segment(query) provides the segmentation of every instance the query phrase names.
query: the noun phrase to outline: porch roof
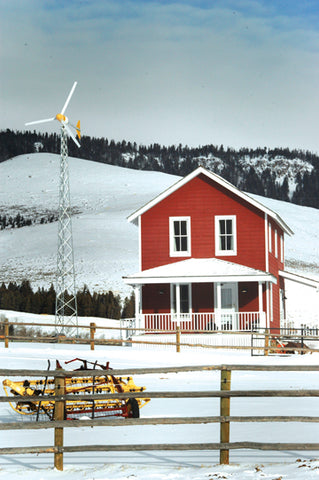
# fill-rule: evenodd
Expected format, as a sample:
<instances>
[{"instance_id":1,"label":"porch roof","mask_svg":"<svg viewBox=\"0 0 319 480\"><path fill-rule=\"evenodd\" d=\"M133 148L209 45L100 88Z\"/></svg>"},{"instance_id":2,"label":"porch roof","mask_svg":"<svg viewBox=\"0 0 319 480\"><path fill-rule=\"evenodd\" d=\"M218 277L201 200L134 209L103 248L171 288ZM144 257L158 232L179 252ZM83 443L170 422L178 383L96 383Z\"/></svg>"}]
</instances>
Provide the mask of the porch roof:
<instances>
[{"instance_id":1,"label":"porch roof","mask_svg":"<svg viewBox=\"0 0 319 480\"><path fill-rule=\"evenodd\" d=\"M124 283L131 285L165 283L182 283L231 282L252 282L259 281L263 282L268 281L273 283L277 283L277 279L274 275L242 265L214 258L202 258L200 259L193 258L185 260L179 261L139 272L135 274L123 277Z\"/></svg>"},{"instance_id":2,"label":"porch roof","mask_svg":"<svg viewBox=\"0 0 319 480\"><path fill-rule=\"evenodd\" d=\"M284 277L282 278L287 279L307 286L312 287L318 290L319 292L319 281L311 278L302 276L291 272L285 271L279 271L279 276Z\"/></svg>"}]
</instances>

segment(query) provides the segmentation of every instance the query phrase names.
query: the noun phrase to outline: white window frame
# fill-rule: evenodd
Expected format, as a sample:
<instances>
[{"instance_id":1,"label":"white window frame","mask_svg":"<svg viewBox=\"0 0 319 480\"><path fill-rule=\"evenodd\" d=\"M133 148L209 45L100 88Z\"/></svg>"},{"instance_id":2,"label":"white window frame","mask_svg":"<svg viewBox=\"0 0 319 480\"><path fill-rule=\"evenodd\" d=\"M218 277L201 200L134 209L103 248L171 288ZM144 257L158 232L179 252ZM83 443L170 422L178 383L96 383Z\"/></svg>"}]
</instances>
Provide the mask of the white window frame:
<instances>
[{"instance_id":1,"label":"white window frame","mask_svg":"<svg viewBox=\"0 0 319 480\"><path fill-rule=\"evenodd\" d=\"M278 239L277 237L278 233L276 228L274 231L274 253L276 258L278 258Z\"/></svg>"},{"instance_id":2,"label":"white window frame","mask_svg":"<svg viewBox=\"0 0 319 480\"><path fill-rule=\"evenodd\" d=\"M236 215L229 215L225 216L215 216L215 255L218 256L233 256L237 255L237 226ZM231 250L221 250L220 247L220 220L231 220L232 222L233 249Z\"/></svg>"},{"instance_id":3,"label":"white window frame","mask_svg":"<svg viewBox=\"0 0 319 480\"><path fill-rule=\"evenodd\" d=\"M282 235L284 234L280 235L280 259L281 263L284 263L284 235Z\"/></svg>"},{"instance_id":4,"label":"white window frame","mask_svg":"<svg viewBox=\"0 0 319 480\"><path fill-rule=\"evenodd\" d=\"M186 257L191 255L191 217L182 216L180 217L169 217L169 239L170 257ZM177 251L175 249L175 244L174 223L177 221L186 221L187 237L187 250L183 250Z\"/></svg>"}]
</instances>

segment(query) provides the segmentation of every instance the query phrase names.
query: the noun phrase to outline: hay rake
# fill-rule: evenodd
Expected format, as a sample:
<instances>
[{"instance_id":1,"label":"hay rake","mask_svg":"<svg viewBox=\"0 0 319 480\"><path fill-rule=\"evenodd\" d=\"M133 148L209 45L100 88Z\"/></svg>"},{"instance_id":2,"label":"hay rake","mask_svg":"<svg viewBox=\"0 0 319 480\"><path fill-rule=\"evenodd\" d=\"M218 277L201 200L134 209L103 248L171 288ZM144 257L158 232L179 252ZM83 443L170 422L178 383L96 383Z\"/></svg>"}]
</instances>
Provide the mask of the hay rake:
<instances>
[{"instance_id":1,"label":"hay rake","mask_svg":"<svg viewBox=\"0 0 319 480\"><path fill-rule=\"evenodd\" d=\"M110 416L120 416L126 418L139 418L140 409L151 400L147 398L138 398L138 392L145 392L145 387L136 386L131 376L121 377L112 375L108 361L105 365L78 358L65 362L65 365L75 361L81 361L81 366L73 371L88 370L94 371L94 375L79 377L65 377L65 395L74 394L75 400L65 401L65 419L70 420L86 417L92 418ZM50 378L49 374L45 379L38 379L15 381L4 379L3 384L6 395L13 400L10 404L14 411L23 415L33 415L37 421L40 414L44 414L53 420L54 414L55 400L50 398L55 395L55 383L54 378ZM136 398L118 399L108 399L86 400L76 399L76 395L127 393L137 393ZM23 401L22 396L43 396L42 400ZM57 369L62 367L57 360ZM48 374L50 369L50 362L48 362Z\"/></svg>"}]
</instances>

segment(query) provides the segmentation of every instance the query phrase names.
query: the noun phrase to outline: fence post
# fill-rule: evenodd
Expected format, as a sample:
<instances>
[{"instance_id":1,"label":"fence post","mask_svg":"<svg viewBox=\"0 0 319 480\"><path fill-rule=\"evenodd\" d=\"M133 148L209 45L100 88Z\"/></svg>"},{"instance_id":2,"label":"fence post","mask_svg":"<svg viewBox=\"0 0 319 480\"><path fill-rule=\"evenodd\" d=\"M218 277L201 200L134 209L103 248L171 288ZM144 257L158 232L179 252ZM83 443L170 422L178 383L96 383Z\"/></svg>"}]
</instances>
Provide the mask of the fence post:
<instances>
[{"instance_id":1,"label":"fence post","mask_svg":"<svg viewBox=\"0 0 319 480\"><path fill-rule=\"evenodd\" d=\"M54 420L59 421L64 420L65 414L65 401L55 401L54 416ZM60 396L65 394L65 378L61 377L55 377L55 395ZM54 428L54 447L63 447L63 428ZM62 451L54 454L54 467L58 470L63 472L63 455ZM62 368L57 366L57 370L60 370Z\"/></svg>"},{"instance_id":2,"label":"fence post","mask_svg":"<svg viewBox=\"0 0 319 480\"><path fill-rule=\"evenodd\" d=\"M230 391L231 387L231 370L223 369L221 371L221 391ZM220 443L229 443L230 437L230 423L227 421L221 421L220 428ZM220 416L230 416L230 397L226 398L221 397L220 402ZM229 449L220 449L220 464L229 464Z\"/></svg>"},{"instance_id":3,"label":"fence post","mask_svg":"<svg viewBox=\"0 0 319 480\"><path fill-rule=\"evenodd\" d=\"M267 327L265 330L265 348L264 352L265 356L268 356L269 354L269 330Z\"/></svg>"},{"instance_id":4,"label":"fence post","mask_svg":"<svg viewBox=\"0 0 319 480\"><path fill-rule=\"evenodd\" d=\"M301 356L302 355L305 353L303 349L304 349L304 328L301 328L301 346L302 350L300 352Z\"/></svg>"},{"instance_id":5,"label":"fence post","mask_svg":"<svg viewBox=\"0 0 319 480\"><path fill-rule=\"evenodd\" d=\"M93 350L94 350L95 346L94 341L94 336L96 329L96 324L93 322L91 322L90 325L90 349Z\"/></svg>"},{"instance_id":6,"label":"fence post","mask_svg":"<svg viewBox=\"0 0 319 480\"><path fill-rule=\"evenodd\" d=\"M179 325L176 325L176 352L179 353L180 353L180 340L181 336L180 327Z\"/></svg>"},{"instance_id":7,"label":"fence post","mask_svg":"<svg viewBox=\"0 0 319 480\"><path fill-rule=\"evenodd\" d=\"M7 318L5 318L4 321L4 334L5 344L5 348L8 348L9 346L9 322Z\"/></svg>"}]
</instances>

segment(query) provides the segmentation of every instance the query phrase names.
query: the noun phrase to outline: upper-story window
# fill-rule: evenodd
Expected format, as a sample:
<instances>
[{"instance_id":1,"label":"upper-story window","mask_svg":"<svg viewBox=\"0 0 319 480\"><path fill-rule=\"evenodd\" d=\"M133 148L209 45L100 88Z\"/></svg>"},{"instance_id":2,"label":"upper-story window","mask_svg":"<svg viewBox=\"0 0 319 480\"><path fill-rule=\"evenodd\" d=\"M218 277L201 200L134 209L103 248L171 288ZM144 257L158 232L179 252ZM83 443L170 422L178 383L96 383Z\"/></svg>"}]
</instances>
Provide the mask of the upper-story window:
<instances>
[{"instance_id":1,"label":"upper-story window","mask_svg":"<svg viewBox=\"0 0 319 480\"><path fill-rule=\"evenodd\" d=\"M190 256L191 252L191 246L190 223L190 217L170 217L169 222L170 220L169 228L170 226L170 256Z\"/></svg>"},{"instance_id":2,"label":"upper-story window","mask_svg":"<svg viewBox=\"0 0 319 480\"><path fill-rule=\"evenodd\" d=\"M215 216L215 255L237 255L237 244L236 221L236 216Z\"/></svg>"},{"instance_id":3,"label":"upper-story window","mask_svg":"<svg viewBox=\"0 0 319 480\"><path fill-rule=\"evenodd\" d=\"M276 229L275 228L274 235L274 253L276 258L278 258L278 233Z\"/></svg>"},{"instance_id":4,"label":"upper-story window","mask_svg":"<svg viewBox=\"0 0 319 480\"><path fill-rule=\"evenodd\" d=\"M270 222L268 226L269 243L269 251L271 254L272 250L272 228Z\"/></svg>"},{"instance_id":5,"label":"upper-story window","mask_svg":"<svg viewBox=\"0 0 319 480\"><path fill-rule=\"evenodd\" d=\"M280 237L280 260L283 264L284 260L284 237L282 234Z\"/></svg>"}]
</instances>

